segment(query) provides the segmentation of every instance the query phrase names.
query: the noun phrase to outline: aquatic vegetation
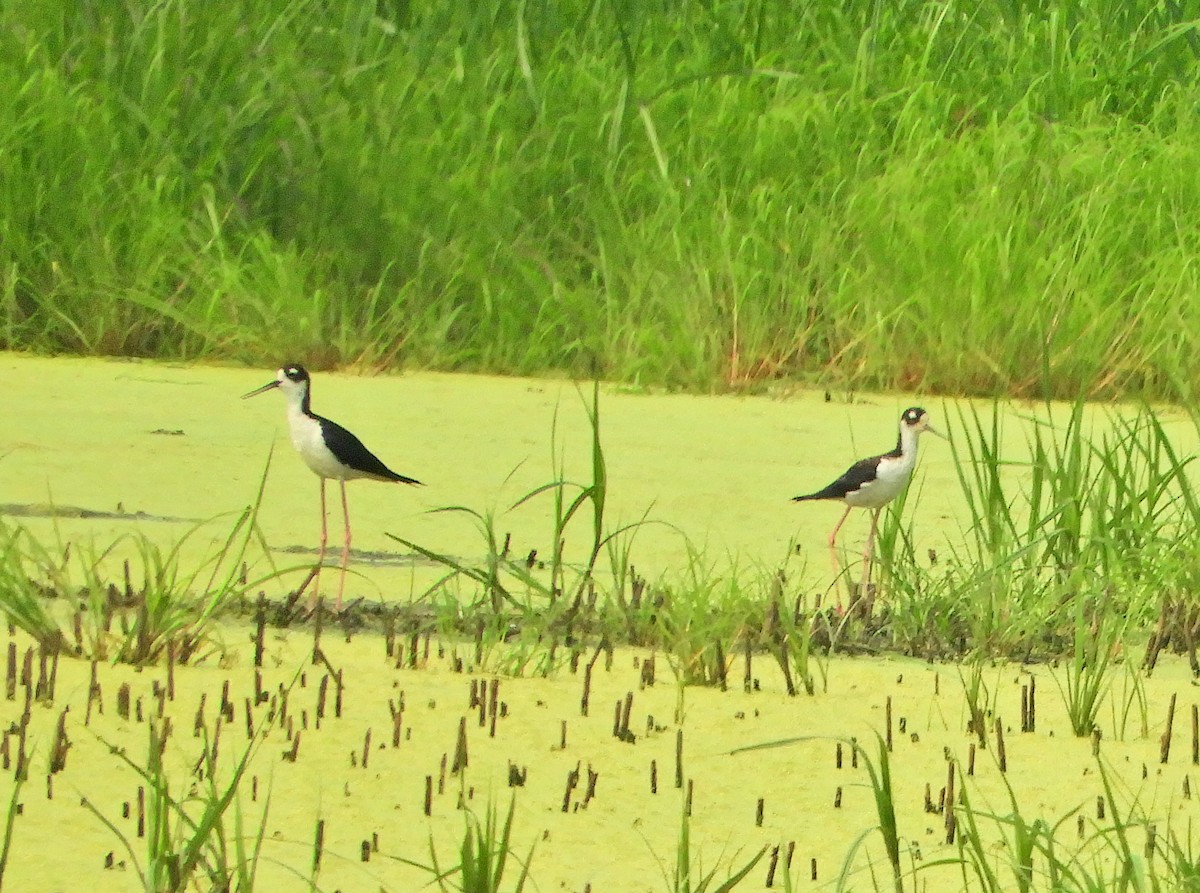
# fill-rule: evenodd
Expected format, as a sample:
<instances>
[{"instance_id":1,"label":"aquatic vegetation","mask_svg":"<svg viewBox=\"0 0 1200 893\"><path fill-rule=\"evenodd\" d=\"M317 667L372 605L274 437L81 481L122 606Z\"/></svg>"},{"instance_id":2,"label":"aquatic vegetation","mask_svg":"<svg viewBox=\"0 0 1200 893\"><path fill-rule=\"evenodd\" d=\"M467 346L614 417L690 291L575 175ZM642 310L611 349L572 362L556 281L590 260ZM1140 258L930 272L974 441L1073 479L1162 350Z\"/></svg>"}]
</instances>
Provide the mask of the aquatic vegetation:
<instances>
[{"instance_id":1,"label":"aquatic vegetation","mask_svg":"<svg viewBox=\"0 0 1200 893\"><path fill-rule=\"evenodd\" d=\"M27 779L22 774L17 774L13 782L12 790L5 813L4 828L0 838L0 888L2 888L5 871L13 846L16 821L20 812L21 794L22 788Z\"/></svg>"},{"instance_id":2,"label":"aquatic vegetation","mask_svg":"<svg viewBox=\"0 0 1200 893\"><path fill-rule=\"evenodd\" d=\"M551 433L551 453L555 479L524 494L510 506L510 512L548 494L551 502L548 537L551 544L548 557L539 557L535 550L524 556L512 555L507 538L500 539L495 510L480 510L461 505L436 508L432 511L469 518L483 539L483 558L480 564L471 564L389 533L390 538L448 569L449 574L435 584L435 591L445 591L461 580L474 582L481 588L476 593L453 591L452 603L468 605L472 616L486 609L496 619L510 611L518 624L530 623L544 633L580 631L597 607L597 586L604 586L606 581L597 579L597 561L606 553L614 564L608 580L617 580L618 591L632 571L628 548L620 544L646 520L608 529L605 518L607 476L601 435L599 382L594 382L590 401L584 400L590 438L590 481L578 484L564 478L562 453L557 436L557 409ZM586 556L580 565L567 561L567 543L580 525L576 519L590 520L583 537ZM606 631L610 624L592 615L589 626ZM482 618L474 624L482 630L488 623ZM628 605L621 604L628 620Z\"/></svg>"},{"instance_id":3,"label":"aquatic vegetation","mask_svg":"<svg viewBox=\"0 0 1200 893\"><path fill-rule=\"evenodd\" d=\"M1196 872L1186 855L1195 848L1191 828L1180 838L1169 825L1165 833L1157 833L1155 821L1134 802L1126 806L1117 796L1114 769L1097 759L1095 768L1104 792L1100 798L1107 821L1085 822L1081 806L1055 818L1031 818L1023 811L1012 785L1004 777L1004 788L1010 809L1004 814L976 806L968 785L963 787L954 812L958 831L954 840L957 856L928 863L917 870L923 873L949 866L962 867L963 890L993 893L1047 889L1146 891L1168 889L1190 890ZM1137 848L1131 832L1146 836L1146 846ZM1073 843L1064 839L1073 825L1079 840ZM999 833L1001 845L994 844Z\"/></svg>"},{"instance_id":4,"label":"aquatic vegetation","mask_svg":"<svg viewBox=\"0 0 1200 893\"><path fill-rule=\"evenodd\" d=\"M600 389L581 395L587 456L583 475L568 476L560 407L551 420L551 480L502 501L503 509L462 504L433 508L431 515L467 519L476 532L476 548L445 549L388 534L439 573L424 575L408 605L389 608L357 602L350 613L372 624L390 623L401 634L434 630L475 640L477 665L496 666L487 653L515 672L545 674L600 643L648 644L665 653L685 683L726 687L733 660L765 653L781 665L791 691L815 692L829 652L895 650L936 658L1059 658L1073 654L1078 665L1070 696L1083 710L1105 658L1157 623L1146 660L1172 644L1193 654L1188 597L1200 570L1186 541L1200 518L1200 499L1191 487L1191 466L1150 408L1085 415L1081 401L1014 420L997 405L960 409L950 449L966 515L959 533L942 532L946 545L931 551L929 532L914 528L920 489L907 491L884 516L880 531L881 574L874 611L842 608L837 581L827 592L812 591L805 551L790 546L776 563L709 553L671 526L686 562L648 578L638 571L638 537L655 524L652 504L631 523L611 522L612 487L601 429ZM267 475L261 473L252 504L235 516L215 547L197 561L185 559L202 528L195 524L167 543L133 531L100 548L83 541L46 545L22 528L6 524L0 537L0 611L48 648L138 663L191 660L213 622L231 608L247 613L247 595L284 573L268 558L249 576L247 556L263 544L256 525ZM542 530L518 549L504 527L517 512ZM300 617L287 593L268 605L272 621L293 622ZM1027 452L1015 452L1003 426L1025 424ZM79 594L78 611L45 595ZM526 650L519 658L500 647L514 639Z\"/></svg>"},{"instance_id":5,"label":"aquatic vegetation","mask_svg":"<svg viewBox=\"0 0 1200 893\"><path fill-rule=\"evenodd\" d=\"M144 766L116 748L111 749L115 757L135 771L145 784L145 825L137 834L145 840L144 859L139 859L133 843L120 827L86 799L82 802L121 842L132 861L145 890L175 893L204 884L206 889L252 891L268 818L269 797L264 804L259 828L253 837L246 838L241 808L246 771L272 723L262 723L225 780L217 781L217 749L220 727L212 738L206 725L203 729L202 757L198 769L200 789L181 797L173 792L172 780L162 761L169 732L152 719L147 725L148 740Z\"/></svg>"},{"instance_id":6,"label":"aquatic vegetation","mask_svg":"<svg viewBox=\"0 0 1200 893\"><path fill-rule=\"evenodd\" d=\"M104 747L70 770L55 786L87 784L89 809L123 844L128 870L169 889L188 878L247 891L277 885L280 869L322 887L367 875L388 889L407 888L389 866L408 866L443 890L509 890L545 883L538 875L593 877L589 860L605 861L602 827L645 835L667 890L752 888L772 848L770 875L797 890L810 869L834 889L1017 891L1043 889L1054 877L1073 878L1100 890L1142 875L1164 885L1189 876L1190 833L1161 817L1187 805L1190 764L1186 756L1139 790L1137 759L1097 763L1073 745L1064 703L1045 705L1039 727L1004 759L1001 739L991 735L976 764L974 735L941 720L963 713L968 697L948 670L909 660L851 660L834 671L830 696L799 702L784 699L780 669L759 670L763 690L690 691L686 719L670 720L671 686L656 687L630 658L647 652L622 648L608 671L597 661L594 683L610 693L629 690L639 704L629 728L638 745L609 733L606 710L574 717L548 753L539 727L578 710L578 677L564 667L549 680L491 681L470 708L460 698L479 681L455 654L456 640L438 641L425 662L401 671L382 661L379 636L355 634L353 642L321 640L326 685L296 681L311 664L306 641L294 641L275 671L246 667L219 697L202 669L183 668L173 700L155 680L118 665L100 668L99 682L108 690L121 678L133 680L149 711L145 722L94 713ZM493 725L470 734L470 761L438 792L438 754L445 754L444 730L464 729L477 704ZM318 842L297 833L298 781L319 768L339 806L317 803ZM664 799L645 789L647 763L658 759L666 789L672 733L689 735L682 786ZM80 720L88 664L77 661L55 702ZM507 756L509 784L523 788L506 808L475 812L473 793L502 787ZM584 758L597 766L569 809L559 807L561 770L581 773ZM1012 667L998 669L988 720L1013 707ZM799 730L818 722L830 733L763 742L755 736L798 720ZM954 779L940 798L926 789L926 812L919 809L921 781L949 769ZM1019 791L1032 782L1042 804L1049 785L1057 790L1052 808L1021 808ZM145 836L135 836L131 782L145 788ZM514 834L532 818L537 822L537 859ZM588 860L558 860L586 828ZM728 859L713 852L713 834L748 856ZM760 827L747 807L766 794L768 827ZM266 803L258 779L288 772ZM901 734L894 734L892 710L879 711L883 695L897 702ZM385 699L391 712L392 743L379 733ZM947 843L921 836L932 814ZM77 813L75 797L37 807ZM245 694L247 730L229 718ZM47 832L26 836L18 818L15 852ZM1153 692L1156 711L1167 691L1186 681L1179 678ZM461 824L451 858L446 858L447 831ZM21 798L42 804L42 795L26 783ZM691 780L696 780L696 815L687 814ZM790 841L801 840L802 863L793 864ZM988 802L1002 784L1008 809ZM426 818L419 818L421 778L425 778ZM742 758L716 751L735 740ZM653 861L642 859L642 879L654 876ZM1157 748L1157 740L1141 740L1135 753ZM132 757L137 738L145 741L145 756ZM843 733L868 728L865 743ZM816 841L837 841L817 857ZM1065 672L1040 666L1040 678ZM359 742L347 765L346 742ZM1134 880L1125 889L1156 889ZM1083 807L1102 810L1093 823ZM102 778L119 780L114 795ZM537 700L520 690L536 684ZM512 765L529 754L528 768ZM423 837L429 854L417 857Z\"/></svg>"},{"instance_id":7,"label":"aquatic vegetation","mask_svg":"<svg viewBox=\"0 0 1200 893\"><path fill-rule=\"evenodd\" d=\"M679 830L675 850L675 859L670 871L660 862L666 890L670 893L728 893L738 887L767 853L768 847L764 846L746 862L727 867L725 880L718 880L720 862L705 873L701 860L692 843L691 822L687 797L682 797L681 801Z\"/></svg>"},{"instance_id":8,"label":"aquatic vegetation","mask_svg":"<svg viewBox=\"0 0 1200 893\"><path fill-rule=\"evenodd\" d=\"M195 565L186 565L182 554L191 539L200 537L210 525L227 525L225 517L191 526L165 550L155 540L140 531L125 533L103 548L59 542L51 549L18 525L0 524L0 614L51 652L63 650L94 660L116 660L136 664L157 663L170 652L171 660L185 663L213 644L207 636L214 620L241 597L281 573L272 566L259 578L247 579L246 562L259 534L255 524L270 466L269 457L251 503L235 516L220 544ZM121 586L112 580L113 565L119 562L124 572ZM75 603L75 609L62 609L62 603Z\"/></svg>"},{"instance_id":9,"label":"aquatic vegetation","mask_svg":"<svg viewBox=\"0 0 1200 893\"><path fill-rule=\"evenodd\" d=\"M444 868L438 859L436 845L430 840L430 862L428 866L411 863L427 870L441 891L457 890L461 893L500 893L504 890L520 893L525 888L536 843L532 845L524 859L518 859L512 851L512 837L515 803L514 794L503 822L499 821L495 804L488 804L483 822L469 810L465 815L466 825L456 865ZM520 872L510 887L503 887L509 858L515 858L520 864Z\"/></svg>"},{"instance_id":10,"label":"aquatic vegetation","mask_svg":"<svg viewBox=\"0 0 1200 893\"><path fill-rule=\"evenodd\" d=\"M878 822L877 829L883 839L891 872L892 888L895 893L904 893L904 871L901 860L901 844L897 822L895 800L888 749L883 740L877 733L878 753L877 761L873 761L868 753L854 740L847 743L858 753L867 769ZM865 837L865 832L852 845L847 853L839 881L839 888L843 888L856 852Z\"/></svg>"},{"instance_id":11,"label":"aquatic vegetation","mask_svg":"<svg viewBox=\"0 0 1200 893\"><path fill-rule=\"evenodd\" d=\"M42 647L57 648L63 642L63 634L36 579L46 577L45 570L60 566L50 560L48 552L17 525L0 522L0 607L9 623L25 631Z\"/></svg>"},{"instance_id":12,"label":"aquatic vegetation","mask_svg":"<svg viewBox=\"0 0 1200 893\"><path fill-rule=\"evenodd\" d=\"M892 542L885 586L896 598L889 604L898 639L914 653L964 653L972 649L999 656L1073 653L1101 638L1109 650L1119 647L1127 633L1145 629L1154 620L1179 632L1176 601L1161 594L1187 591L1194 577L1188 542L1195 530L1197 497L1190 473L1190 459L1181 459L1156 414L1145 405L1130 412L1111 411L1104 420L1085 424L1082 399L1063 410L1050 406L1030 420L1027 453L1018 457L1004 454L1001 410L995 402L984 417L978 409L962 410L951 446L968 516L962 537L951 541L951 550L928 561L918 558L913 537L896 516L890 516L883 532ZM1079 668L1096 668L1104 656L1097 650L1089 659L1079 658Z\"/></svg>"},{"instance_id":13,"label":"aquatic vegetation","mask_svg":"<svg viewBox=\"0 0 1200 893\"><path fill-rule=\"evenodd\" d=\"M1191 707L1193 753L1200 753L1186 654L1197 565L1189 547L1197 500L1178 427L1189 418L1146 408L988 407L951 412L959 469L941 477L975 512L939 518L935 541L927 499L946 494L917 486L881 521L881 577L874 614L848 609L838 581L817 591L809 544L781 535L756 553L725 553L677 528L679 562L646 575L645 544L656 533L653 505L620 524L624 458L612 452L613 407L594 384L577 415L554 413L549 483L522 483L514 497L437 509L421 519L464 521L471 541L410 536L412 599L352 600L345 614L302 617L286 587L254 592L277 568L259 557L262 513L291 494L260 477L252 507L208 524L222 533L209 552L191 523L97 547L5 522L0 538L0 585L13 591L1 758L33 808L15 812L8 871L18 877L25 849L47 838L41 815L72 821L78 786L123 840L103 889L142 880L166 889L189 873L202 886L276 889L289 878L313 887L408 889L428 881L444 889L627 886L624 862L666 889L749 889L766 869L770 885L892 890L1180 889L1193 878L1194 763L1181 742ZM64 731L51 753L92 743L80 723L117 749L80 753L64 777L28 745L57 720ZM147 792L146 839L136 836L131 782ZM523 789L505 809L480 802L506 784ZM687 805L695 781L695 810L676 823L676 796ZM1159 668L1138 667L1146 635ZM84 840L93 872L109 854ZM255 783L272 777L269 816ZM71 609L90 594L76 638ZM222 660L184 667L210 651L219 642ZM512 835L524 827L538 846L528 852ZM597 864L560 857L576 845ZM514 514L536 522L509 537ZM194 618L208 625L189 653ZM163 594L140 610L142 590ZM139 755L147 735L160 753ZM617 833L626 859L611 859Z\"/></svg>"}]
</instances>

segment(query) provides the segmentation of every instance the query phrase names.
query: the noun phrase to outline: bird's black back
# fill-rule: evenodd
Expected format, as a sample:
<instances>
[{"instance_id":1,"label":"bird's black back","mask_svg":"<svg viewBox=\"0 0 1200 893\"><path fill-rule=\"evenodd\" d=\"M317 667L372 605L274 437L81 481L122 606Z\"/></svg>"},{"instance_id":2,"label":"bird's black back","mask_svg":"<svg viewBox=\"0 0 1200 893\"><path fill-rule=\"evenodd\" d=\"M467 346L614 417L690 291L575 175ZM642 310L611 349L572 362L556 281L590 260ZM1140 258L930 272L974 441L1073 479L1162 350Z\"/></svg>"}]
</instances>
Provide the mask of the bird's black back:
<instances>
[{"instance_id":1,"label":"bird's black back","mask_svg":"<svg viewBox=\"0 0 1200 893\"><path fill-rule=\"evenodd\" d=\"M320 424L324 441L328 448L340 461L356 470L383 480L412 484L421 484L418 480L399 474L389 469L383 462L370 452L356 435L329 419L309 413Z\"/></svg>"},{"instance_id":2,"label":"bird's black back","mask_svg":"<svg viewBox=\"0 0 1200 893\"><path fill-rule=\"evenodd\" d=\"M824 488L814 493L793 497L793 501L823 500L841 500L848 494L855 492L875 478L879 463L884 457L894 455L889 453L860 460L852 465L836 480Z\"/></svg>"},{"instance_id":3,"label":"bird's black back","mask_svg":"<svg viewBox=\"0 0 1200 893\"><path fill-rule=\"evenodd\" d=\"M851 465L840 477L824 488L814 493L793 497L793 501L823 500L840 500L850 493L856 492L876 477L879 464L883 459L898 458L902 455L902 442L898 437L896 446L892 451L860 460Z\"/></svg>"}]
</instances>

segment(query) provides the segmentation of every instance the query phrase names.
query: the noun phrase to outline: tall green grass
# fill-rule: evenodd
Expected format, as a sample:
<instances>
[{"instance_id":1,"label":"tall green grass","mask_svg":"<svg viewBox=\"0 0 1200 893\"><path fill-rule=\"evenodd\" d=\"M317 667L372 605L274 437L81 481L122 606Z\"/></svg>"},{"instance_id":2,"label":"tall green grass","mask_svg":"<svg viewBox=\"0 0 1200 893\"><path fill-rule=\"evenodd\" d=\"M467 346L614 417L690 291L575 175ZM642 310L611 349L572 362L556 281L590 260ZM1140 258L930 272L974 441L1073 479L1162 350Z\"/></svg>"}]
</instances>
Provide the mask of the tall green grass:
<instances>
[{"instance_id":1,"label":"tall green grass","mask_svg":"<svg viewBox=\"0 0 1200 893\"><path fill-rule=\"evenodd\" d=\"M886 568L890 623L898 645L924 656L961 655L971 651L983 657L1027 658L1035 654L1070 655L1066 696L1079 734L1088 734L1110 661L1130 636L1142 634L1156 619L1180 632L1170 618L1194 588L1197 570L1192 542L1200 516L1191 458L1179 454L1156 412L1144 405L1098 414L1086 413L1083 399L1064 407L1043 406L1021 421L1028 433L1024 451L1006 447L1001 407L961 409L951 444L967 514L961 536L950 536L949 550L933 565L919 555L911 529L891 513L880 541L892 543Z\"/></svg>"},{"instance_id":2,"label":"tall green grass","mask_svg":"<svg viewBox=\"0 0 1200 893\"><path fill-rule=\"evenodd\" d=\"M1188 396L1198 381L1196 292L1200 213L1197 35L1183 5L1143 1L929 4L912 0L722 0L701 4L510 0L495 4L290 0L217 4L180 0L133 6L112 0L67 4L36 0L0 8L0 154L0 347L173 357L303 356L309 363L413 364L525 373L559 370L666 386L735 386L785 374L848 387L917 387L944 392Z\"/></svg>"}]
</instances>

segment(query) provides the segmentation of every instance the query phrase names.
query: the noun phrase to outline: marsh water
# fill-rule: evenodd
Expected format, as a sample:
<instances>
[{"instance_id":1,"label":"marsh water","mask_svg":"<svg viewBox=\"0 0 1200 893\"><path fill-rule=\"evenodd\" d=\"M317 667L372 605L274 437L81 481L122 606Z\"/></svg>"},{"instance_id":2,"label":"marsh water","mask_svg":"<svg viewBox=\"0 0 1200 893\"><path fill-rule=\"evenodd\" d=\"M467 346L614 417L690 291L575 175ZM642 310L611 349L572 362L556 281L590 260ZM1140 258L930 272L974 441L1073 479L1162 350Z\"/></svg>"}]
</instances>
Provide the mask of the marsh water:
<instances>
[{"instance_id":1,"label":"marsh water","mask_svg":"<svg viewBox=\"0 0 1200 893\"><path fill-rule=\"evenodd\" d=\"M818 694L789 698L766 657L755 661L753 692L678 687L661 657L655 686L639 685L647 650L621 649L597 664L588 714L582 715L580 675L562 669L547 679L503 677L499 652L471 675L452 669L470 647L437 640L415 668L397 669L378 635L325 636L328 663L344 672L344 711L317 723L317 689L328 668L311 665L311 631L301 628L270 633L262 689L270 695L291 684L291 728L274 727L254 757L239 802L247 835L264 828L257 889L416 890L431 877L408 862L454 861L465 813L517 798L514 849L533 853L531 875L541 891L665 891L674 865L684 793L675 787L677 733L684 735L681 777L692 784L693 857L721 876L765 845L790 854L793 889L890 888L882 841L867 832L878 823L865 759L853 766L848 740L855 737L876 761L889 698L895 733L891 760L908 883L932 891L962 887L961 869L935 865L957 851L924 801L945 786L949 756L966 766L975 737L967 732L962 668L898 658L834 658L823 663ZM168 546L198 522L217 517L188 542L185 560L200 560L228 533L229 516L253 500L274 446L259 522L276 563L298 570L266 585L276 597L300 580L319 532L317 481L291 451L279 395L239 400L274 371L231 368L2 356L6 427L0 447L0 498L6 518L47 541L106 544L134 529ZM829 403L819 391L712 397L634 393L604 386L600 406L610 529L646 518L630 544L633 560L646 575L671 574L697 554L718 566L776 568L786 557L805 585L821 590L833 580L824 542L842 507L788 501L830 481L855 458L891 448L907 395L866 395ZM591 443L583 391L572 383L433 374L373 377L316 373L312 408L354 430L391 468L424 481L422 488L355 482L349 488L356 555L348 595L391 602L420 599L441 572L386 535L390 533L469 562L484 557L480 533L462 513L430 511L453 505L493 514L516 555L552 546L547 494L512 509L519 498L556 477L589 480ZM101 700L88 714L89 664L62 658L53 705L34 704L31 778L21 793L5 887L33 893L64 889L135 890L147 847L136 828L138 776L108 748L144 760L147 723L116 716L115 692L125 682L147 717L161 705L175 729L164 754L177 794L198 787L196 717L214 720L226 683L237 714L223 734L220 763L226 772L248 746L244 711L261 724L269 703L257 703L246 626L221 627L222 653L195 667L177 668L172 700L153 693L165 684L165 668L100 667ZM1197 818L1186 723L1177 719L1174 756L1158 763L1168 700L1178 695L1180 717L1198 700L1185 663L1169 658L1149 681L1118 669L1103 711L1102 764L1067 726L1055 667L988 666L983 673L990 709L1007 733L1007 772L998 767L995 745L977 750L968 789L976 807L1002 815L1013 812L1006 782L1025 815L1090 830L1113 821L1096 815L1104 765L1127 802L1164 828ZM965 522L950 448L925 437L914 492L906 507L924 548L954 541ZM492 731L470 704L470 684L497 680L503 710ZM65 769L47 782L48 746L66 706L71 747ZM1041 701L1036 730L1021 733L1020 697L1035 676ZM443 772L465 720L471 761L457 776ZM1183 453L1196 448L1184 415L1163 411ZM925 402L939 428L953 430L958 406L938 400ZM630 697L632 740L613 737L614 709ZM866 517L855 512L842 532L851 555L866 535ZM738 889L766 890L767 857ZM996 867L1007 860L999 825L987 833ZM1027 407L1013 406L1010 436L1019 449ZM331 488L330 543L340 545L340 507ZM323 859L312 869L317 822L324 821ZM23 710L19 699L2 702L5 725ZM394 707L403 701L403 732L393 745ZM527 773L523 785L509 789L510 764ZM583 777L563 809L570 771ZM424 811L425 784L434 784L430 818Z\"/></svg>"},{"instance_id":2,"label":"marsh water","mask_svg":"<svg viewBox=\"0 0 1200 893\"><path fill-rule=\"evenodd\" d=\"M273 377L273 370L4 355L1 359L8 431L0 457L0 505L38 532L106 542L133 528L169 544L198 522L216 518L188 546L202 555L227 534L234 513L252 502L274 447L259 522L282 567L309 561L319 537L318 481L290 449L282 399L275 391L243 402L241 395ZM909 395L860 395L827 403L822 392L788 389L756 397L643 394L608 386L601 389L601 434L608 477L607 530L646 520L620 539L641 571L651 577L681 567L693 553L716 565L775 567L790 556L791 569L817 588L831 582L826 539L843 508L837 503L792 504L789 497L821 488L856 459L892 448L901 410L919 400ZM312 408L350 428L393 469L422 480L422 488L358 481L348 485L357 567L368 567L370 554L393 559L348 583L349 594L397 602L419 596L433 578L388 533L464 560L478 560L485 550L477 525L464 514L430 511L454 505L493 515L497 535L511 534L512 554L552 548L552 495L547 493L514 507L523 496L559 477L582 484L591 480L590 387L559 381L423 373L372 377L315 372ZM951 450L946 442L926 435L906 515L929 547L961 537L964 512ZM851 558L862 547L868 527L865 513L854 512L839 539ZM1006 434L1017 453L1023 448L1032 409L1014 404ZM927 400L935 426L953 432L960 403ZM1195 433L1181 413L1164 413L1183 453L1195 447ZM567 530L567 550L577 556L591 543L590 516ZM330 548L341 547L342 522L336 486L329 486ZM297 582L287 575L276 582L279 591Z\"/></svg>"},{"instance_id":3,"label":"marsh water","mask_svg":"<svg viewBox=\"0 0 1200 893\"><path fill-rule=\"evenodd\" d=\"M274 375L271 370L163 366L158 364L8 357L3 362L8 406L14 425L0 468L0 487L9 506L58 507L59 525L69 533L110 537L133 526L153 536L176 537L185 525L239 509L252 500L272 446L276 446L260 518L268 543L278 550L316 549L319 527L317 480L290 450L282 399L274 392L243 402L239 396ZM816 556L815 578L829 569L823 542L842 508L834 504L795 506L788 498L823 486L857 457L891 448L907 396L862 398L850 404L825 404L819 393L795 392L780 398L633 394L606 387L601 394L601 433L609 479L607 521L611 529L647 519L632 535L634 560L648 574L685 562L690 546L715 562L779 563L795 542ZM548 552L552 535L550 494L511 508L522 496L559 476L582 484L590 480L591 444L586 407L590 389L567 382L430 374L368 377L314 373L313 409L349 427L390 466L425 483L420 489L356 481L348 487L356 551L404 554L388 532L447 554L477 559L484 547L476 526L465 515L430 512L438 507L463 506L494 515L498 533L511 533L513 553ZM945 494L957 489L946 445L926 437L921 474L925 484L916 513L932 528L950 513ZM381 573L351 581L365 597L398 600L419 592L408 574ZM341 545L341 519L336 487L330 487L330 543ZM591 539L587 523L577 523L568 534L567 549L582 550ZM865 538L865 518L854 518L844 530L850 548ZM77 508L97 514L76 522ZM224 532L215 524L210 539Z\"/></svg>"}]
</instances>

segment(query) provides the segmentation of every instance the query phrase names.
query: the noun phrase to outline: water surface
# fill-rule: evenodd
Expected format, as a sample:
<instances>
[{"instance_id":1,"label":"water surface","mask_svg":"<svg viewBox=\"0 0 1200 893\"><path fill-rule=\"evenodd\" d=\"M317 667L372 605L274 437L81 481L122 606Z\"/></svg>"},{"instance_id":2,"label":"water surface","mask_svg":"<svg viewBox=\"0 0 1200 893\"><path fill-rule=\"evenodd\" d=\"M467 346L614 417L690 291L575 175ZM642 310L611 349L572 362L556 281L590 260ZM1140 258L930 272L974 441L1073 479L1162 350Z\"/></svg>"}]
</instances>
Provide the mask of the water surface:
<instances>
[{"instance_id":1,"label":"water surface","mask_svg":"<svg viewBox=\"0 0 1200 893\"><path fill-rule=\"evenodd\" d=\"M0 357L9 423L0 450L0 502L42 536L53 532L45 507L58 507L57 529L66 540L85 535L103 544L132 529L169 544L194 521L236 511L252 500L272 445L276 448L259 519L281 565L302 564L319 539L318 481L290 449L282 399L272 392L244 402L240 395L273 377L273 370L171 365L143 362L7 356ZM685 564L691 547L715 565L775 568L791 553L791 569L819 589L833 579L824 541L843 508L837 503L792 504L789 497L819 488L840 474L853 459L891 448L900 412L918 399L908 395L873 395L828 404L821 393L789 390L778 396L704 396L630 393L604 386L601 398L602 436L609 477L608 530L648 518L633 539L632 556L640 571L653 576ZM483 557L482 539L467 518L429 510L456 505L495 515L498 533L512 533L512 552L548 554L552 541L549 494L512 510L521 496L554 479L560 461L568 481L590 480L590 437L584 403L591 389L569 382L426 373L371 377L315 372L313 408L351 429L392 468L426 482L419 488L359 481L348 485L356 550L412 556L388 532L468 561ZM949 444L925 436L909 514L918 537L933 547L961 533L962 504ZM355 595L407 600L434 579L432 570L355 564L364 573L349 583ZM866 513L854 512L840 540L851 557L858 554L867 532ZM568 535L568 549L579 558L590 537L590 518L581 517ZM342 522L336 485L329 486L331 546L341 546ZM190 553L198 556L222 538L229 520L206 527ZM957 422L954 403L924 401L943 431ZM1022 426L1014 421L1010 431L1015 449L1023 446Z\"/></svg>"}]
</instances>

